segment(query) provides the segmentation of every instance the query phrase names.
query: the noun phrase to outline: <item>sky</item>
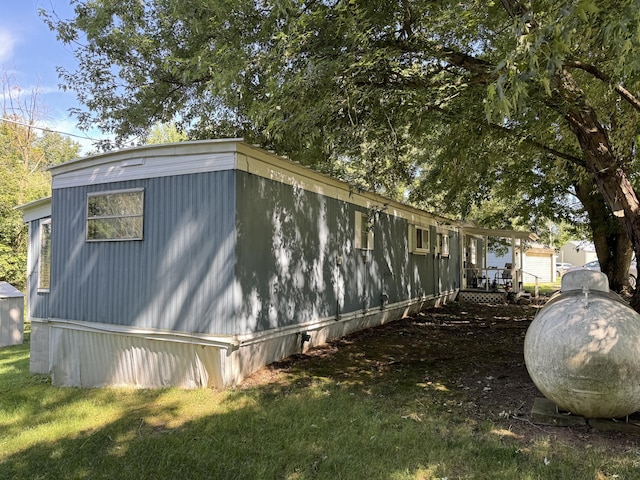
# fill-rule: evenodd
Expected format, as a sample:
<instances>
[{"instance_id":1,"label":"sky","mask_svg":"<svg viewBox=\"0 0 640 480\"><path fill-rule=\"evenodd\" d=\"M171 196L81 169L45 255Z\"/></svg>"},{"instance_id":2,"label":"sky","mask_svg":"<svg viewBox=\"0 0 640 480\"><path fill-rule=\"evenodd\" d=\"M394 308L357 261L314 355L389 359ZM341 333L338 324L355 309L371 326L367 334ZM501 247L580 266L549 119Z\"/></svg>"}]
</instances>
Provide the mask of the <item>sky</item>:
<instances>
[{"instance_id":1,"label":"sky","mask_svg":"<svg viewBox=\"0 0 640 480\"><path fill-rule=\"evenodd\" d=\"M71 70L75 70L76 62L70 49L56 40L55 33L50 31L37 12L41 9L54 12L62 19L71 18L73 11L69 0L0 0L0 74L9 76L13 85L19 87L22 94L28 94L38 89L38 99L45 112L44 118L39 125L58 131L76 135L100 138L102 134L98 131L82 132L77 129L75 119L70 116L69 108L79 107L73 91L63 92L59 87L60 82L56 70L58 66ZM85 154L90 150L92 141L71 137L82 144Z\"/></svg>"}]
</instances>

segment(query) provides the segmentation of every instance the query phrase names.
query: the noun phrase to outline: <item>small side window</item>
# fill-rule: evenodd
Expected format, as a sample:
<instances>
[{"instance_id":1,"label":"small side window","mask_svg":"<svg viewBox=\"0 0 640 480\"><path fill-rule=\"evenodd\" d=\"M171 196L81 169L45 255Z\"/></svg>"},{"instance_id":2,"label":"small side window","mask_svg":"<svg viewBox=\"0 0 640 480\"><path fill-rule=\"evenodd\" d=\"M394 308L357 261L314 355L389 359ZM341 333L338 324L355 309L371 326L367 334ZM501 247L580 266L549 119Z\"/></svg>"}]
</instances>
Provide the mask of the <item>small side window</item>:
<instances>
[{"instance_id":1,"label":"small side window","mask_svg":"<svg viewBox=\"0 0 640 480\"><path fill-rule=\"evenodd\" d=\"M45 220L40 225L40 249L39 260L38 283L38 290L43 291L48 291L50 288L51 254L51 220Z\"/></svg>"},{"instance_id":2,"label":"small side window","mask_svg":"<svg viewBox=\"0 0 640 480\"><path fill-rule=\"evenodd\" d=\"M409 248L411 253L425 255L430 253L431 243L429 227L423 227L415 225L409 225L409 229L408 233L409 237Z\"/></svg>"},{"instance_id":3,"label":"small side window","mask_svg":"<svg viewBox=\"0 0 640 480\"><path fill-rule=\"evenodd\" d=\"M447 234L439 234L438 237L439 248L438 249L442 257L448 257L450 253L449 252L449 235Z\"/></svg>"},{"instance_id":4,"label":"small side window","mask_svg":"<svg viewBox=\"0 0 640 480\"><path fill-rule=\"evenodd\" d=\"M355 212L355 233L354 244L356 249L369 250L373 250L374 244L373 220L369 218L365 212L359 212Z\"/></svg>"},{"instance_id":5,"label":"small side window","mask_svg":"<svg viewBox=\"0 0 640 480\"><path fill-rule=\"evenodd\" d=\"M110 241L143 240L143 227L144 193L143 189L113 191L87 194L87 216L86 237L87 241Z\"/></svg>"}]
</instances>

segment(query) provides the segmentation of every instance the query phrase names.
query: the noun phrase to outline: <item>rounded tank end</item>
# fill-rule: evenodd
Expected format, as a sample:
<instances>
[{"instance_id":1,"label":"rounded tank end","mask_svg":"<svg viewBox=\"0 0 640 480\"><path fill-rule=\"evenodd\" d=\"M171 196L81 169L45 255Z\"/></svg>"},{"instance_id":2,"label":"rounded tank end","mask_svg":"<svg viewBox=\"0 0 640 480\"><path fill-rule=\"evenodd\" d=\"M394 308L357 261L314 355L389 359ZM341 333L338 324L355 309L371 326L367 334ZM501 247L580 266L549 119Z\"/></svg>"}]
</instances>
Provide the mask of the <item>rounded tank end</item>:
<instances>
[{"instance_id":1,"label":"rounded tank end","mask_svg":"<svg viewBox=\"0 0 640 480\"><path fill-rule=\"evenodd\" d=\"M607 275L599 271L584 269L577 269L566 272L561 281L561 292L565 292L573 290L583 290L584 287L588 287L589 290L596 291L609 292L609 284Z\"/></svg>"}]
</instances>

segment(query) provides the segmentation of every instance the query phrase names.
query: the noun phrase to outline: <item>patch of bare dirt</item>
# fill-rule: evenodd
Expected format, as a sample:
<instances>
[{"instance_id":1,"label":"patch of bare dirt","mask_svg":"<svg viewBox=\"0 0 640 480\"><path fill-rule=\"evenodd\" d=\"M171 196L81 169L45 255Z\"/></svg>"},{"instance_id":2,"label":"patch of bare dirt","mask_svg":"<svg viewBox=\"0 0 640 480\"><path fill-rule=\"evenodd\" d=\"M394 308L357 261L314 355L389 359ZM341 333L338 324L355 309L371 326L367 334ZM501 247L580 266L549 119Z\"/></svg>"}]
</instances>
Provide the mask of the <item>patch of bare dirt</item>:
<instances>
[{"instance_id":1,"label":"patch of bare dirt","mask_svg":"<svg viewBox=\"0 0 640 480\"><path fill-rule=\"evenodd\" d=\"M534 398L542 396L529 377L524 361L523 348L526 331L541 305L484 305L454 302L445 306L428 309L416 316L352 334L348 337L313 348L304 354L296 355L262 369L247 379L240 388L249 388L281 381L286 377L303 375L328 377L343 385L355 385L370 389L393 389L395 393L405 391L410 395L416 388L434 386L433 390L445 389L450 395L432 398L450 411L478 421L488 420L519 438L524 444L543 437L553 438L578 448L589 448L594 445L609 449L638 448L640 435L596 430L586 427L557 427L534 424L530 419Z\"/></svg>"}]
</instances>

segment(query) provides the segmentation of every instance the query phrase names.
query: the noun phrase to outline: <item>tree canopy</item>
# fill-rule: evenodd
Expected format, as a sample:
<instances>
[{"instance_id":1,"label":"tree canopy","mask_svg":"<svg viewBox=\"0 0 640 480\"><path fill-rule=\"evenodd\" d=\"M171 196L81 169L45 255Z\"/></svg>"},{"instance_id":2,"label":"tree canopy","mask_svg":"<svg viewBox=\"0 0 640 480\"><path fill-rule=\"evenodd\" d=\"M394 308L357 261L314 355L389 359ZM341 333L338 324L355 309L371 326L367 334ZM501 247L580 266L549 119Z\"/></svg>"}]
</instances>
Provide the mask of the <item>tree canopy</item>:
<instances>
[{"instance_id":1,"label":"tree canopy","mask_svg":"<svg viewBox=\"0 0 640 480\"><path fill-rule=\"evenodd\" d=\"M591 0L552 1L350 0L265 0L124 0L116 4L106 0L75 0L75 17L65 20L45 11L44 16L61 41L73 47L80 66L75 72L60 70L62 79L87 108L75 112L83 126L96 124L124 141L145 136L151 125L173 121L192 138L240 136L344 179L396 198L408 198L422 206L468 217L497 201L502 207L495 226L531 226L532 220L543 225L551 218L572 219L579 215L568 195L577 195L587 210L593 231L603 233L596 243L603 266L618 286L626 277L624 270L633 250L640 256L640 207L634 185L637 174L635 143L638 137L640 102L635 95L639 90L640 3L633 0L611 2Z\"/></svg>"},{"instance_id":2,"label":"tree canopy","mask_svg":"<svg viewBox=\"0 0 640 480\"><path fill-rule=\"evenodd\" d=\"M0 124L0 280L9 282L21 290L25 288L27 265L27 227L23 224L22 215L15 207L51 194L50 175L46 170L48 166L76 158L80 152L80 145L67 137L48 131L40 131L36 125L39 120L40 103L37 94L25 96L16 96L10 93L16 91L7 77L3 77L1 97L3 101Z\"/></svg>"}]
</instances>

